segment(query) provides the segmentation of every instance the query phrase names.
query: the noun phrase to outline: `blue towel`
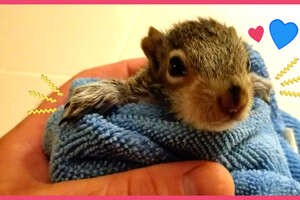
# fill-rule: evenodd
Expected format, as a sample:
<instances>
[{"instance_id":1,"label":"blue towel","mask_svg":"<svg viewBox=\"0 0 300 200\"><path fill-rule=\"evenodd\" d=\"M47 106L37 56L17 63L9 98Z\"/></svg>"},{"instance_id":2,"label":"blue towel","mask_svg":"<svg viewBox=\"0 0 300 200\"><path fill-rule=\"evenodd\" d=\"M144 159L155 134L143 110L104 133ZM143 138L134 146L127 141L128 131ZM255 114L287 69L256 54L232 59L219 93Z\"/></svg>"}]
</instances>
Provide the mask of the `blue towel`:
<instances>
[{"instance_id":1,"label":"blue towel","mask_svg":"<svg viewBox=\"0 0 300 200\"><path fill-rule=\"evenodd\" d=\"M213 134L209 132L196 130L175 120L172 116L166 114L163 107L158 105L142 103L138 104L128 104L121 107L117 107L105 116L96 113L86 114L78 123L58 125L62 115L62 106L49 118L46 128L44 138L44 149L50 160L50 176L52 181L56 182L101 176L160 163L189 160L210 160L218 162L225 166L232 174L235 184L235 195L300 195L300 155L293 152L289 145L282 135L282 131L287 127L293 128L299 146L300 143L300 122L278 108L274 93L272 93L270 106L259 98L255 97L253 107L248 118L244 121L239 123L234 129L217 134ZM258 52L249 47L250 55L251 70L265 77L269 77L264 63ZM71 92L74 87L98 80L96 79L77 79L71 87Z\"/></svg>"}]
</instances>

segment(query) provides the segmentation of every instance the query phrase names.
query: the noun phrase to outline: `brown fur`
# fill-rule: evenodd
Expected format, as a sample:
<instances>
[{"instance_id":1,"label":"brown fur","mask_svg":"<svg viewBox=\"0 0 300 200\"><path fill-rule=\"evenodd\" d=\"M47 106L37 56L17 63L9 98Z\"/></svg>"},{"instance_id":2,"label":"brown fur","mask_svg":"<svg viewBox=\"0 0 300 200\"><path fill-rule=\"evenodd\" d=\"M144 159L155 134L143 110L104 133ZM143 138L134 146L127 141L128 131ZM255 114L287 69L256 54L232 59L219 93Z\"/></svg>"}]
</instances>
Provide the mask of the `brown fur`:
<instances>
[{"instance_id":1,"label":"brown fur","mask_svg":"<svg viewBox=\"0 0 300 200\"><path fill-rule=\"evenodd\" d=\"M73 118L78 118L87 111L92 108L103 114L115 105L122 105L130 102L147 101L163 104L180 119L196 128L214 131L221 131L232 127L236 122L246 118L251 108L254 92L268 100L271 87L270 81L248 71L248 54L244 42L238 37L234 28L225 26L212 19L200 19L176 24L170 30L165 33L160 32L151 26L147 35L142 41L141 46L149 61L149 65L142 69L134 76L125 81L109 80L94 83L76 88L65 108L63 121L68 121ZM170 59L174 56L180 57L186 69L186 75L179 77L174 77L169 74Z\"/></svg>"}]
</instances>

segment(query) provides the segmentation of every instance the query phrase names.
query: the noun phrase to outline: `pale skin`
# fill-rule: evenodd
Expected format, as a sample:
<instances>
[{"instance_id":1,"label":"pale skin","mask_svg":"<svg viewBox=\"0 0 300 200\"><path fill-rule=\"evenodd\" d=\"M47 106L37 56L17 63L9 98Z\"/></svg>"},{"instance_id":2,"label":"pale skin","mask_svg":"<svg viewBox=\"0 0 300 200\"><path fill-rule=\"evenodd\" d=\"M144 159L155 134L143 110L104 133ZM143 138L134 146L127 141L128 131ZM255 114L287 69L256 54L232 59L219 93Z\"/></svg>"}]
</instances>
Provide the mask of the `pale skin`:
<instances>
[{"instance_id":1,"label":"pale skin","mask_svg":"<svg viewBox=\"0 0 300 200\"><path fill-rule=\"evenodd\" d=\"M206 161L192 161L162 164L152 166L101 177L57 183L51 183L48 174L48 161L42 149L42 140L44 128L47 120L50 114L41 114L28 116L13 129L0 139L0 195L234 195L234 183L230 174L227 169L218 163ZM61 97L53 94L49 96L59 100L54 104L44 102L39 106L40 108L53 107L57 107L65 103L65 102L71 82L76 78L81 77L89 77L110 78L125 79L133 74L148 61L144 58L137 58L86 70L78 74L59 88L65 96Z\"/></svg>"}]
</instances>

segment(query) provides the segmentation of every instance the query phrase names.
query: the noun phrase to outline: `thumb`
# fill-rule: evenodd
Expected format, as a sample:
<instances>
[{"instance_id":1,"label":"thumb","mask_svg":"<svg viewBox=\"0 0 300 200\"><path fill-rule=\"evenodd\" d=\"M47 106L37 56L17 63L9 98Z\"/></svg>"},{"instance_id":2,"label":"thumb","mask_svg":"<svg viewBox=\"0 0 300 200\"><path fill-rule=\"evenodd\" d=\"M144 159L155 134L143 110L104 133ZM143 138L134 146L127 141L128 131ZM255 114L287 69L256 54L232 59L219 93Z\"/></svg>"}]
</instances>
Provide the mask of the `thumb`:
<instances>
[{"instance_id":1,"label":"thumb","mask_svg":"<svg viewBox=\"0 0 300 200\"><path fill-rule=\"evenodd\" d=\"M221 165L215 162L203 161L189 161L187 162L182 162L162 164L152 166L106 176L96 178L72 181L58 183L50 185L45 192L48 193L57 195L61 194L66 195L234 195L234 185L233 180L229 172Z\"/></svg>"}]
</instances>

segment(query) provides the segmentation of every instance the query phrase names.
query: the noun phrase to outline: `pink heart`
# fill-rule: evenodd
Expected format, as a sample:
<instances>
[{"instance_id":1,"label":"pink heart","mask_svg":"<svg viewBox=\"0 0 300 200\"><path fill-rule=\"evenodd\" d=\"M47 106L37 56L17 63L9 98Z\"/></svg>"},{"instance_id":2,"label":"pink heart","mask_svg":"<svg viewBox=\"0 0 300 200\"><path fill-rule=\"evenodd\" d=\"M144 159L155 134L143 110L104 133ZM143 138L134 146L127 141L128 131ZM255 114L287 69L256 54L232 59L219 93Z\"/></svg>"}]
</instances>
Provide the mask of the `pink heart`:
<instances>
[{"instance_id":1,"label":"pink heart","mask_svg":"<svg viewBox=\"0 0 300 200\"><path fill-rule=\"evenodd\" d=\"M253 38L255 41L260 42L261 39L263 35L264 31L263 27L262 26L258 26L256 29L252 28L251 27L248 31L248 35L249 34L251 38Z\"/></svg>"}]
</instances>

